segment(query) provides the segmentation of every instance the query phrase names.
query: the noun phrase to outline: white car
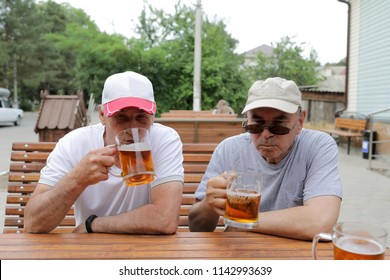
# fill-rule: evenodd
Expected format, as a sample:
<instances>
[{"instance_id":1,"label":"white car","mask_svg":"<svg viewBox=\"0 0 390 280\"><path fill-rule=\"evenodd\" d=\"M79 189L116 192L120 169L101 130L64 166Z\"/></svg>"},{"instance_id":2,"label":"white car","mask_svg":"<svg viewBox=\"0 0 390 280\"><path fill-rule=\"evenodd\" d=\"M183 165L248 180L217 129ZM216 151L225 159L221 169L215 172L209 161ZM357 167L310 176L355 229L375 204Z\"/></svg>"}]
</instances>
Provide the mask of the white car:
<instances>
[{"instance_id":1,"label":"white car","mask_svg":"<svg viewBox=\"0 0 390 280\"><path fill-rule=\"evenodd\" d=\"M23 113L24 113L22 109L14 108L13 108L8 100L8 96L10 95L10 91L4 88L0 88L0 124L5 124L12 123L16 126L20 125L23 117Z\"/></svg>"}]
</instances>

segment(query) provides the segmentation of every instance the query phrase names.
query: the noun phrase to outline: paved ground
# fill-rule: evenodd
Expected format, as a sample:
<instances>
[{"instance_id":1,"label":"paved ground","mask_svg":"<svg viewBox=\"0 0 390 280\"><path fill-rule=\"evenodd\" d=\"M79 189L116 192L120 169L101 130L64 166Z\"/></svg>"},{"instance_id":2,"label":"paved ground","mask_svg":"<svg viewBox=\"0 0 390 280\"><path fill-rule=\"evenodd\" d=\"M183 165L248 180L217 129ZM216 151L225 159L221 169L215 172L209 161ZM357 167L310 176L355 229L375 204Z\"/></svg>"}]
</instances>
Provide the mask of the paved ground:
<instances>
[{"instance_id":1,"label":"paved ground","mask_svg":"<svg viewBox=\"0 0 390 280\"><path fill-rule=\"evenodd\" d=\"M384 175L373 171L368 170L368 160L362 158L361 154L356 152L348 156L345 149L339 149L340 164L339 168L343 185L344 198L343 199L339 221L356 221L376 223L385 227L390 235L390 177ZM379 163L373 163L373 166L377 166L390 168L390 166L385 166ZM390 248L390 236L388 239L388 245Z\"/></svg>"},{"instance_id":2,"label":"paved ground","mask_svg":"<svg viewBox=\"0 0 390 280\"><path fill-rule=\"evenodd\" d=\"M4 125L0 125L0 175L9 169L9 161L11 149L12 142L19 141L27 141L36 142L39 140L39 136L34 131L36 123L37 117L37 113L25 112L22 122L20 126L16 126L10 125L8 126Z\"/></svg>"},{"instance_id":3,"label":"paved ground","mask_svg":"<svg viewBox=\"0 0 390 280\"><path fill-rule=\"evenodd\" d=\"M352 150L350 155L347 155L345 147L342 144L339 150L340 167L340 172L344 190L344 196L339 221L359 221L376 223L380 224L387 229L390 235L390 177L384 175L377 172L368 170L368 160L362 158L361 152L359 148ZM38 136L33 131L35 126L36 118L36 114L32 113L27 113L20 127L11 127L0 126L0 232L2 232L4 221L4 211L6 195L6 188L7 174L11 147L11 143L15 141L38 141ZM384 166L379 162L373 162L374 166L378 166L390 168L390 166ZM96 115L92 122L97 122ZM390 237L388 243L390 246Z\"/></svg>"}]
</instances>

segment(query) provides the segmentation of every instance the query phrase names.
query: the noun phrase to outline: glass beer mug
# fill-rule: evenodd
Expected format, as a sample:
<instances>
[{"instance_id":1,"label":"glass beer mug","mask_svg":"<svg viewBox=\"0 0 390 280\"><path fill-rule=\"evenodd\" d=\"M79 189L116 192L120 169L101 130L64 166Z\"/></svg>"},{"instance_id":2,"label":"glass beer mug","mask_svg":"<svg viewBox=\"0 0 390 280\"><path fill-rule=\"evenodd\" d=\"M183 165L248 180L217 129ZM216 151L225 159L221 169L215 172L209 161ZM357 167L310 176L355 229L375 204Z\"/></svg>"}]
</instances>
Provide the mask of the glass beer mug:
<instances>
[{"instance_id":1,"label":"glass beer mug","mask_svg":"<svg viewBox=\"0 0 390 280\"><path fill-rule=\"evenodd\" d=\"M115 138L115 144L117 147L119 155L121 167L121 173L116 173L109 167L109 171L113 176L122 177L127 186L132 186L143 185L153 181L155 178L155 173L153 164L151 148L148 129L143 128L129 128L118 133Z\"/></svg>"},{"instance_id":2,"label":"glass beer mug","mask_svg":"<svg viewBox=\"0 0 390 280\"><path fill-rule=\"evenodd\" d=\"M334 226L332 234L322 233L318 234L313 238L312 249L312 254L314 259L317 259L317 245L320 240L332 241L334 250L334 260L384 260L385 255L387 231L385 229L369 224L363 224L352 222L345 222L343 223L339 223Z\"/></svg>"},{"instance_id":3,"label":"glass beer mug","mask_svg":"<svg viewBox=\"0 0 390 280\"><path fill-rule=\"evenodd\" d=\"M260 205L262 181L262 173L229 171L227 175L227 182L228 180L225 214L224 219L225 225L234 227L251 229L257 227Z\"/></svg>"}]
</instances>

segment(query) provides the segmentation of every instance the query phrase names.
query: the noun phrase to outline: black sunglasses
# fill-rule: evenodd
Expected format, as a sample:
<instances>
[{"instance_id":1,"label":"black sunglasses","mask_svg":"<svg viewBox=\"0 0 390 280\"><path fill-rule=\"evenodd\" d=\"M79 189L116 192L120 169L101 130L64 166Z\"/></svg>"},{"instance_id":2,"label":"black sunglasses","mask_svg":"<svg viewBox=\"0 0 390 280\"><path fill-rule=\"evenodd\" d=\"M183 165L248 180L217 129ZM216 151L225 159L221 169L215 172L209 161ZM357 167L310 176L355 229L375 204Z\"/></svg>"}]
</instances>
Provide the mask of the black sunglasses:
<instances>
[{"instance_id":1,"label":"black sunglasses","mask_svg":"<svg viewBox=\"0 0 390 280\"><path fill-rule=\"evenodd\" d=\"M283 126L276 124L277 125L271 124L272 125L253 124L249 124L243 125L244 128L246 132L248 132L251 134L261 134L264 130L266 127L272 134L279 135L285 135L289 134L291 130L293 130L296 124L296 122L292 128L291 128Z\"/></svg>"}]
</instances>

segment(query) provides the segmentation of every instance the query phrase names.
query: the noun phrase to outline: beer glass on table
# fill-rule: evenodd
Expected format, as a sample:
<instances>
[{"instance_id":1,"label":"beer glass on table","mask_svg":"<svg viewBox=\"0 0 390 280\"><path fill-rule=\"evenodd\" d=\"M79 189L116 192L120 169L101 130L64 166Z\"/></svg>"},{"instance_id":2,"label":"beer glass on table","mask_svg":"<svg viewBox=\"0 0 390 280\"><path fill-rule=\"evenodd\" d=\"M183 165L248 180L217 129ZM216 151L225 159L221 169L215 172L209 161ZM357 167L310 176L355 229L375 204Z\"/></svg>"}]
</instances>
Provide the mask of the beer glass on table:
<instances>
[{"instance_id":1,"label":"beer glass on table","mask_svg":"<svg viewBox=\"0 0 390 280\"><path fill-rule=\"evenodd\" d=\"M260 205L262 181L262 173L229 171L227 175L228 184L227 189L227 195L224 221L226 226L230 226L249 229L257 227Z\"/></svg>"},{"instance_id":2,"label":"beer glass on table","mask_svg":"<svg viewBox=\"0 0 390 280\"><path fill-rule=\"evenodd\" d=\"M115 138L115 143L118 149L121 167L121 174L116 173L110 168L109 170L111 174L118 177L122 177L127 186L134 186L147 184L155 179L155 175L149 136L149 131L144 128L129 128L118 133Z\"/></svg>"},{"instance_id":3,"label":"beer glass on table","mask_svg":"<svg viewBox=\"0 0 390 280\"><path fill-rule=\"evenodd\" d=\"M337 223L333 228L333 234L321 233L316 235L313 239L312 250L313 258L317 260L317 245L320 240L332 241L334 250L334 260L384 260L386 247L387 231L384 229L375 225L352 222Z\"/></svg>"}]
</instances>

